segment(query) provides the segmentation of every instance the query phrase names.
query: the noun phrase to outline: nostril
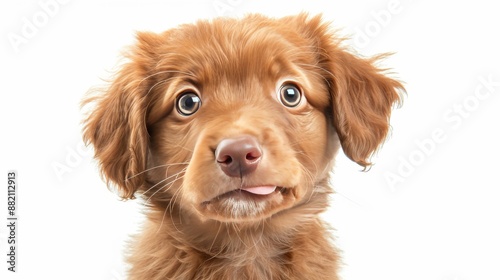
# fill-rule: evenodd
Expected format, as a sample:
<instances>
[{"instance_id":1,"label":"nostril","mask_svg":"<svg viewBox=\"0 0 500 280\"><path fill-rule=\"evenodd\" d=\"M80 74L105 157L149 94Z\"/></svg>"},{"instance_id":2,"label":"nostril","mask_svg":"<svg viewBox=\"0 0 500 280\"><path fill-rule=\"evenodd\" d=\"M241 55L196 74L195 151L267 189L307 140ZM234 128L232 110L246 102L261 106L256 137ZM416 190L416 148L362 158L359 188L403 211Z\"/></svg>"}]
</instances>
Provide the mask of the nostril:
<instances>
[{"instance_id":1,"label":"nostril","mask_svg":"<svg viewBox=\"0 0 500 280\"><path fill-rule=\"evenodd\" d=\"M217 159L218 164L219 163L228 165L232 163L233 160L231 156L227 155L223 156Z\"/></svg>"},{"instance_id":2,"label":"nostril","mask_svg":"<svg viewBox=\"0 0 500 280\"><path fill-rule=\"evenodd\" d=\"M253 162L254 161L260 158L261 157L261 153L257 150L250 152L246 154L246 160Z\"/></svg>"}]
</instances>

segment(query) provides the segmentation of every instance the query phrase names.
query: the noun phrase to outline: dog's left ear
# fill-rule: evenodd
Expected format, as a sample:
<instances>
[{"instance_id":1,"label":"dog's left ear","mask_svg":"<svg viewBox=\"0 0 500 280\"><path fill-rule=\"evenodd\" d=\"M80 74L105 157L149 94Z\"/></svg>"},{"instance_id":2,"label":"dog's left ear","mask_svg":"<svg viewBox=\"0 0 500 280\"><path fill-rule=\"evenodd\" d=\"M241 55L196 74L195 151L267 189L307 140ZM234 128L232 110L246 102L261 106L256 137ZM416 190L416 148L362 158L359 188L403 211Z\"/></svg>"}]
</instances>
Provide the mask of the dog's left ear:
<instances>
[{"instance_id":1,"label":"dog's left ear","mask_svg":"<svg viewBox=\"0 0 500 280\"><path fill-rule=\"evenodd\" d=\"M381 56L370 59L361 59L343 50L331 49L329 56L331 60L328 63L330 75L333 117L334 125L338 133L344 153L353 161L366 168L371 165L369 158L383 142L387 135L390 127L389 120L393 104L400 104L401 98L398 91L404 89L401 83L384 75L380 69L376 68L374 64Z\"/></svg>"},{"instance_id":2,"label":"dog's left ear","mask_svg":"<svg viewBox=\"0 0 500 280\"><path fill-rule=\"evenodd\" d=\"M353 161L366 168L371 165L369 160L371 156L383 142L389 130L389 120L393 104L401 104L400 92L404 92L404 88L401 83L386 76L383 70L376 67L376 61L387 55L382 55L369 59L358 58L341 47L342 39L337 38L330 29L328 24L322 23L320 15L309 19L303 14L296 18L298 22L302 22L302 32L311 43L318 55L318 66L324 71L323 75L329 86L333 115L333 123L339 137L344 153Z\"/></svg>"}]
</instances>

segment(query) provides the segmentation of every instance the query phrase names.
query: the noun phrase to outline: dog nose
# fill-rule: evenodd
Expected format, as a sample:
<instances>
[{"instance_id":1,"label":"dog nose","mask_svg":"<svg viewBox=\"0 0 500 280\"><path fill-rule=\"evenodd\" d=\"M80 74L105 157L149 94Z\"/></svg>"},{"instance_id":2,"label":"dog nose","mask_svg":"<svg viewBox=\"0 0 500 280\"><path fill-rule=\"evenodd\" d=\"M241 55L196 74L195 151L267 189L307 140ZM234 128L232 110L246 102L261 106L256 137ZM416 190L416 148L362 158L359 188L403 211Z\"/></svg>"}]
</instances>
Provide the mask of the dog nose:
<instances>
[{"instance_id":1,"label":"dog nose","mask_svg":"<svg viewBox=\"0 0 500 280\"><path fill-rule=\"evenodd\" d=\"M241 137L223 139L217 146L215 153L215 157L217 162L225 174L231 177L241 177L252 172L257 168L262 156L262 150L256 138L246 135Z\"/></svg>"}]
</instances>

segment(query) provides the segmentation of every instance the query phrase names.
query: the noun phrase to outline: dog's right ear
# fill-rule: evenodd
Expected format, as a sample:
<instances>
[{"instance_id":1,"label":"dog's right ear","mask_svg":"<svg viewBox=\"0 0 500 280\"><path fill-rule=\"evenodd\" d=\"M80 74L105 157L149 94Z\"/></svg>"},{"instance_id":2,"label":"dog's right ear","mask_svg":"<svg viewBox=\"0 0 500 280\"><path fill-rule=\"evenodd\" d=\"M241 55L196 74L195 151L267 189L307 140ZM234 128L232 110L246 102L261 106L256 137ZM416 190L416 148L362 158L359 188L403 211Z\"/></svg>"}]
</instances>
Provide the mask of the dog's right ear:
<instances>
[{"instance_id":1,"label":"dog's right ear","mask_svg":"<svg viewBox=\"0 0 500 280\"><path fill-rule=\"evenodd\" d=\"M97 96L89 96L82 102L83 106L90 104L95 105L90 110L88 115L84 121L83 137L86 144L93 144L95 153L95 157L99 163L100 170L108 185L112 183L117 186L121 197L125 199L134 198L134 193L145 184L145 178L146 160L149 142L146 121L148 98L147 93L152 83L146 78L150 76L149 70L154 66L155 47L160 44L160 36L150 33L139 33L137 36L138 42L126 56L129 60L117 74L109 87Z\"/></svg>"}]
</instances>

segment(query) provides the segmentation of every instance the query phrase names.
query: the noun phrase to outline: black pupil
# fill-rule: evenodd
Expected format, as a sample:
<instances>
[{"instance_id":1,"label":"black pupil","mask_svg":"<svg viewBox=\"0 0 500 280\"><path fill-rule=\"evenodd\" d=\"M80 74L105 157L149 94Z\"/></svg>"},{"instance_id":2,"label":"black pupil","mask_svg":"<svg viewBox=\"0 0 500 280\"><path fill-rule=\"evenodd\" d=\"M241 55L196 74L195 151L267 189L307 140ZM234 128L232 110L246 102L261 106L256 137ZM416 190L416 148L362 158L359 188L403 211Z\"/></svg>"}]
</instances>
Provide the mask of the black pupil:
<instances>
[{"instance_id":1,"label":"black pupil","mask_svg":"<svg viewBox=\"0 0 500 280\"><path fill-rule=\"evenodd\" d=\"M184 109L188 110L188 111L192 110L195 106L195 102L193 96L188 96L183 100L185 100L184 103Z\"/></svg>"},{"instance_id":2,"label":"black pupil","mask_svg":"<svg viewBox=\"0 0 500 280\"><path fill-rule=\"evenodd\" d=\"M283 98L284 96L285 101L292 105L296 103L299 97L299 95L298 90L294 87L288 87L284 89Z\"/></svg>"},{"instance_id":3,"label":"black pupil","mask_svg":"<svg viewBox=\"0 0 500 280\"><path fill-rule=\"evenodd\" d=\"M199 104L199 98L197 95L193 94L186 94L181 98L180 103L181 111L186 114L190 114L195 112L198 108Z\"/></svg>"}]
</instances>

